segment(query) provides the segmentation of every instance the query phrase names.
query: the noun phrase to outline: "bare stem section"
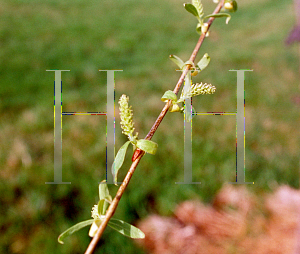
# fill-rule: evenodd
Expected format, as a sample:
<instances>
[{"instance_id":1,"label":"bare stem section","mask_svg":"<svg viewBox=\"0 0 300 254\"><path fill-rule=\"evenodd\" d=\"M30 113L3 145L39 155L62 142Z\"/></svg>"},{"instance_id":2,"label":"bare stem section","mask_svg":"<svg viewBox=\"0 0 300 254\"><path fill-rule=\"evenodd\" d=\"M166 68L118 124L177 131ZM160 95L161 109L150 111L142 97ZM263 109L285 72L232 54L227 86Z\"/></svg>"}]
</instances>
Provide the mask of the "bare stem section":
<instances>
[{"instance_id":1,"label":"bare stem section","mask_svg":"<svg viewBox=\"0 0 300 254\"><path fill-rule=\"evenodd\" d=\"M132 176L136 168L145 152L141 151L141 154L134 160L129 169L122 184L121 184L117 193L109 207L103 220L95 235L91 241L87 249L86 250L85 254L92 254L94 251L98 242L100 239L109 221L112 217L115 212L119 202L124 192L127 187ZM150 140L153 136L160 124L167 112L171 104L170 99L165 105L152 127L147 135L145 139ZM173 91L174 93L178 94L183 82L185 77L189 71L192 66L187 64L186 67L183 71ZM203 33L200 37L190 57L190 61L194 62L198 52L205 38L206 33ZM223 5L225 0L221 0L214 11L213 14L219 13ZM215 18L211 17L207 23L209 28Z\"/></svg>"}]
</instances>

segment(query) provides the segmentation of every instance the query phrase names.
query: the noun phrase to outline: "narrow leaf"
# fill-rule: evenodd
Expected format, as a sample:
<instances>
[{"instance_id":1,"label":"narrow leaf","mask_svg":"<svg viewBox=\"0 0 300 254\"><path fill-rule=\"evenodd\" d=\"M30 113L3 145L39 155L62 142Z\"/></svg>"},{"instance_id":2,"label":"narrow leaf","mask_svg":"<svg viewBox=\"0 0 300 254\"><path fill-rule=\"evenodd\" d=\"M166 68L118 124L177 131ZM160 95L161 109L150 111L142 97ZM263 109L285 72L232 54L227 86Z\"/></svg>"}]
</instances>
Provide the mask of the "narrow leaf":
<instances>
[{"instance_id":1,"label":"narrow leaf","mask_svg":"<svg viewBox=\"0 0 300 254\"><path fill-rule=\"evenodd\" d=\"M107 210L110 204L109 203L106 199L101 199L98 203L98 214L100 215L104 215L106 214L106 210Z\"/></svg>"},{"instance_id":2,"label":"narrow leaf","mask_svg":"<svg viewBox=\"0 0 300 254\"><path fill-rule=\"evenodd\" d=\"M110 198L111 200L111 195L110 197L109 192L106 182L106 180L103 180L99 185L99 200L105 199L109 199Z\"/></svg>"},{"instance_id":3,"label":"narrow leaf","mask_svg":"<svg viewBox=\"0 0 300 254\"><path fill-rule=\"evenodd\" d=\"M210 58L208 54L206 53L197 64L197 66L200 70L201 71L207 67L210 61Z\"/></svg>"},{"instance_id":4,"label":"narrow leaf","mask_svg":"<svg viewBox=\"0 0 300 254\"><path fill-rule=\"evenodd\" d=\"M185 9L192 14L197 17L199 17L199 16L198 12L196 8L193 4L185 3L184 6Z\"/></svg>"},{"instance_id":5,"label":"narrow leaf","mask_svg":"<svg viewBox=\"0 0 300 254\"><path fill-rule=\"evenodd\" d=\"M128 146L130 143L130 141L127 141L119 150L117 154L114 162L112 166L112 176L113 174L115 185L117 182L117 176L118 172L122 165L124 161L125 156Z\"/></svg>"},{"instance_id":6,"label":"narrow leaf","mask_svg":"<svg viewBox=\"0 0 300 254\"><path fill-rule=\"evenodd\" d=\"M183 60L181 60L178 56L174 55L170 55L169 58L181 69L183 68L184 64Z\"/></svg>"},{"instance_id":7,"label":"narrow leaf","mask_svg":"<svg viewBox=\"0 0 300 254\"><path fill-rule=\"evenodd\" d=\"M105 199L101 199L98 203L98 214L103 215L105 215L106 209L104 212L104 207Z\"/></svg>"},{"instance_id":8,"label":"narrow leaf","mask_svg":"<svg viewBox=\"0 0 300 254\"><path fill-rule=\"evenodd\" d=\"M231 15L227 13L219 13L215 14L211 14L204 17L203 19L207 19L211 17L217 18L226 17L226 23L227 25L230 19L231 19Z\"/></svg>"},{"instance_id":9,"label":"narrow leaf","mask_svg":"<svg viewBox=\"0 0 300 254\"><path fill-rule=\"evenodd\" d=\"M109 226L120 233L131 238L139 239L140 238L145 238L145 234L139 229L123 221L117 219L113 219L113 218L108 222L108 226Z\"/></svg>"},{"instance_id":10,"label":"narrow leaf","mask_svg":"<svg viewBox=\"0 0 300 254\"><path fill-rule=\"evenodd\" d=\"M107 209L109 205L109 201L112 201L112 197L109 195L109 191L106 182L106 180L103 180L99 185L99 200L100 200L98 204L98 213L101 215L105 215Z\"/></svg>"},{"instance_id":11,"label":"narrow leaf","mask_svg":"<svg viewBox=\"0 0 300 254\"><path fill-rule=\"evenodd\" d=\"M228 24L231 18L230 14L226 19L225 23L226 21L226 24Z\"/></svg>"},{"instance_id":12,"label":"narrow leaf","mask_svg":"<svg viewBox=\"0 0 300 254\"><path fill-rule=\"evenodd\" d=\"M155 154L157 150L158 144L150 140L141 139L137 141L137 147L146 152L154 155Z\"/></svg>"},{"instance_id":13,"label":"narrow leaf","mask_svg":"<svg viewBox=\"0 0 300 254\"><path fill-rule=\"evenodd\" d=\"M93 223L94 219L90 219L90 220L83 221L79 223L76 224L65 231L61 234L59 235L58 240L58 241L60 244L64 244L63 240L67 237L71 235L77 231L83 228L84 227L91 225Z\"/></svg>"},{"instance_id":14,"label":"narrow leaf","mask_svg":"<svg viewBox=\"0 0 300 254\"><path fill-rule=\"evenodd\" d=\"M98 204L98 213L101 215L105 215L106 211L109 206L109 205L112 200L112 198L110 194L109 196L109 191L106 182L106 180L103 180L99 185L99 198L100 200Z\"/></svg>"},{"instance_id":15,"label":"narrow leaf","mask_svg":"<svg viewBox=\"0 0 300 254\"><path fill-rule=\"evenodd\" d=\"M175 93L173 91L169 90L165 92L161 99L163 102L167 102L169 99L175 102L177 101L177 97Z\"/></svg>"}]
</instances>

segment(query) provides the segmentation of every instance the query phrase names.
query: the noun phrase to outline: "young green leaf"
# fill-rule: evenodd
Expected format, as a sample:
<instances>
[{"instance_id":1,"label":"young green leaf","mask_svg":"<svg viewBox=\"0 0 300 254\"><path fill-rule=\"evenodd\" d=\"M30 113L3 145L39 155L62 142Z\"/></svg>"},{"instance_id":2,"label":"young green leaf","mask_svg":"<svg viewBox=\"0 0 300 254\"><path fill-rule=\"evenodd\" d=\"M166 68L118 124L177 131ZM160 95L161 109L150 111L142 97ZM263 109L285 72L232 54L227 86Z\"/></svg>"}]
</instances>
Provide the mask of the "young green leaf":
<instances>
[{"instance_id":1,"label":"young green leaf","mask_svg":"<svg viewBox=\"0 0 300 254\"><path fill-rule=\"evenodd\" d=\"M225 9L231 12L236 12L237 10L237 2L234 0L233 1L225 2L224 7Z\"/></svg>"},{"instance_id":2,"label":"young green leaf","mask_svg":"<svg viewBox=\"0 0 300 254\"><path fill-rule=\"evenodd\" d=\"M121 220L115 219L112 218L108 223L108 227L109 226L118 232L122 234L131 238L139 239L141 238L145 238L145 234L139 229Z\"/></svg>"},{"instance_id":3,"label":"young green leaf","mask_svg":"<svg viewBox=\"0 0 300 254\"><path fill-rule=\"evenodd\" d=\"M98 214L101 215L105 215L107 209L109 205L109 201L110 203L112 201L112 197L109 195L109 191L106 182L106 180L103 180L99 185L99 200L100 200L98 204Z\"/></svg>"},{"instance_id":4,"label":"young green leaf","mask_svg":"<svg viewBox=\"0 0 300 254\"><path fill-rule=\"evenodd\" d=\"M58 242L61 244L64 244L63 240L67 237L71 235L84 227L91 225L94 221L94 219L90 219L90 220L83 221L79 223L76 224L65 231L61 234L60 234L58 238Z\"/></svg>"},{"instance_id":5,"label":"young green leaf","mask_svg":"<svg viewBox=\"0 0 300 254\"><path fill-rule=\"evenodd\" d=\"M237 3L235 0L233 2L232 0L233 7L232 12L236 12L238 8Z\"/></svg>"},{"instance_id":6,"label":"young green leaf","mask_svg":"<svg viewBox=\"0 0 300 254\"><path fill-rule=\"evenodd\" d=\"M201 28L202 30L202 24L200 23L198 23L196 27L196 31L200 36L202 33Z\"/></svg>"},{"instance_id":7,"label":"young green leaf","mask_svg":"<svg viewBox=\"0 0 300 254\"><path fill-rule=\"evenodd\" d=\"M101 215L105 215L106 213L107 208L108 210L109 202L106 201L108 200L102 199L98 202L98 214Z\"/></svg>"},{"instance_id":8,"label":"young green leaf","mask_svg":"<svg viewBox=\"0 0 300 254\"><path fill-rule=\"evenodd\" d=\"M197 64L197 66L200 70L201 71L207 67L210 61L210 58L207 53L206 53Z\"/></svg>"},{"instance_id":9,"label":"young green leaf","mask_svg":"<svg viewBox=\"0 0 300 254\"><path fill-rule=\"evenodd\" d=\"M196 8L193 4L185 3L184 4L184 8L189 12L194 15L194 16L199 17L199 16L198 12Z\"/></svg>"},{"instance_id":10,"label":"young green leaf","mask_svg":"<svg viewBox=\"0 0 300 254\"><path fill-rule=\"evenodd\" d=\"M94 237L98 229L102 222L102 221L101 219L98 219L94 220L91 226L88 234L90 237Z\"/></svg>"},{"instance_id":11,"label":"young green leaf","mask_svg":"<svg viewBox=\"0 0 300 254\"><path fill-rule=\"evenodd\" d=\"M226 17L226 23L227 25L231 18L231 15L227 13L218 13L216 14L211 14L204 17L203 19L207 19L211 17L217 18Z\"/></svg>"},{"instance_id":12,"label":"young green leaf","mask_svg":"<svg viewBox=\"0 0 300 254\"><path fill-rule=\"evenodd\" d=\"M184 64L183 60L181 60L178 56L174 55L170 55L169 58L181 69L183 68Z\"/></svg>"},{"instance_id":13,"label":"young green leaf","mask_svg":"<svg viewBox=\"0 0 300 254\"><path fill-rule=\"evenodd\" d=\"M118 172L122 165L123 164L126 153L128 146L130 143L130 141L127 141L119 150L115 158L115 160L112 166L112 173L114 180L115 184L117 184L117 176Z\"/></svg>"},{"instance_id":14,"label":"young green leaf","mask_svg":"<svg viewBox=\"0 0 300 254\"><path fill-rule=\"evenodd\" d=\"M142 150L153 155L155 154L157 150L158 144L150 140L140 139L139 141L138 139L136 146Z\"/></svg>"},{"instance_id":15,"label":"young green leaf","mask_svg":"<svg viewBox=\"0 0 300 254\"><path fill-rule=\"evenodd\" d=\"M170 112L181 112L181 108L177 105L179 104L172 104L169 109Z\"/></svg>"},{"instance_id":16,"label":"young green leaf","mask_svg":"<svg viewBox=\"0 0 300 254\"><path fill-rule=\"evenodd\" d=\"M225 24L228 24L231 18L231 15L228 15L225 22L227 23Z\"/></svg>"},{"instance_id":17,"label":"young green leaf","mask_svg":"<svg viewBox=\"0 0 300 254\"><path fill-rule=\"evenodd\" d=\"M99 185L99 200L106 199L110 200L111 202L111 195L110 197L109 192L106 182L106 180L103 180Z\"/></svg>"},{"instance_id":18,"label":"young green leaf","mask_svg":"<svg viewBox=\"0 0 300 254\"><path fill-rule=\"evenodd\" d=\"M168 102L166 101L171 100L175 102L177 101L177 97L175 93L173 91L169 90L165 92L161 99L163 102Z\"/></svg>"}]
</instances>

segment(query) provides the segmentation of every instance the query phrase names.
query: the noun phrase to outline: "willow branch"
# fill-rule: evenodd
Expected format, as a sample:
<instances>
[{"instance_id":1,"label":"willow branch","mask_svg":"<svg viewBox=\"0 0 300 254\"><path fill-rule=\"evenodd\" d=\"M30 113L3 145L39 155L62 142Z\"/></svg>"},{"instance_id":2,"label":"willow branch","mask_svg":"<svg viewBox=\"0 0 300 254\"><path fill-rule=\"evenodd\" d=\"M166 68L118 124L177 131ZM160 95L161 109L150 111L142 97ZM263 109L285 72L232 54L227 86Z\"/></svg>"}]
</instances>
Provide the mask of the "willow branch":
<instances>
[{"instance_id":1,"label":"willow branch","mask_svg":"<svg viewBox=\"0 0 300 254\"><path fill-rule=\"evenodd\" d=\"M119 188L117 193L109 207L104 218L95 235L91 241L85 253L86 254L92 254L94 251L98 242L100 239L110 219L111 219L115 212L119 202L124 192L127 187L132 176L135 170L141 159L145 153L143 150L137 158L131 165L122 183ZM153 136L160 124L167 112L171 104L170 99L165 105L152 127L147 135L145 139L150 140ZM178 93L187 74L192 66L187 64L181 75L173 91L174 93ZM189 59L190 61L194 62L198 52L206 36L206 33L202 33ZM219 13L221 9L224 4L224 0L221 0L214 11L213 14ZM207 21L208 25L208 30L214 20L213 16Z\"/></svg>"},{"instance_id":2,"label":"willow branch","mask_svg":"<svg viewBox=\"0 0 300 254\"><path fill-rule=\"evenodd\" d=\"M146 139L150 140L153 136L157 129L167 112L171 104L171 101L169 100L163 109L155 122L147 135L145 139ZM187 64L181 75L173 91L177 95L187 74L192 66ZM206 36L207 31L206 33L201 34L201 35L189 59L190 61L194 62L198 52ZM217 6L213 13L214 14L215 14L219 13L224 3L224 0L222 0ZM208 23L208 31L214 19L213 17L208 20L207 25Z\"/></svg>"}]
</instances>

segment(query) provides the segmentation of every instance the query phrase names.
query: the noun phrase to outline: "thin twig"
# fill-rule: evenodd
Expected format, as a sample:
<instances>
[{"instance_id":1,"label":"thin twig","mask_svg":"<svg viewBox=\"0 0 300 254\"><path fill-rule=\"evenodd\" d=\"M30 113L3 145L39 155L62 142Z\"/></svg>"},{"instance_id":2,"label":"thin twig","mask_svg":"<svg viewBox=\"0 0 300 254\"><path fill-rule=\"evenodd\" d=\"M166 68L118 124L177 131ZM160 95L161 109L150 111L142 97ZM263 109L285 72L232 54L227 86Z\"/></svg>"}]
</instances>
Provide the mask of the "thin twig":
<instances>
[{"instance_id":1,"label":"thin twig","mask_svg":"<svg viewBox=\"0 0 300 254\"><path fill-rule=\"evenodd\" d=\"M95 235L91 241L85 253L86 254L92 254L94 251L98 242L100 239L109 221L115 212L119 202L136 168L145 152L142 151L138 157L131 165L117 193L109 207L103 220ZM168 101L165 105L160 114L153 125L146 137L149 141L153 136L157 129L167 112L171 104L171 101ZM187 65L183 71L173 91L176 95L179 91L184 79L191 67L191 65ZM204 40L206 34L202 34L199 39L191 56L189 60L194 62L197 54ZM219 13L224 3L224 0L221 0L214 11L213 14ZM207 23L209 28L215 18L210 18Z\"/></svg>"},{"instance_id":2,"label":"thin twig","mask_svg":"<svg viewBox=\"0 0 300 254\"><path fill-rule=\"evenodd\" d=\"M158 117L147 135L145 139L146 139L150 140L153 136L156 131L162 120L166 114L171 104L170 100L165 106ZM186 75L191 67L191 65L186 65L186 67L182 73L173 91L176 94L178 94ZM192 53L189 60L193 62L194 62L197 54L206 36L206 33L203 34L202 33ZM217 6L213 13L214 14L215 14L219 13L224 3L224 0L222 0ZM215 18L210 18L207 23L208 23L208 30L211 25L214 19Z\"/></svg>"}]
</instances>

